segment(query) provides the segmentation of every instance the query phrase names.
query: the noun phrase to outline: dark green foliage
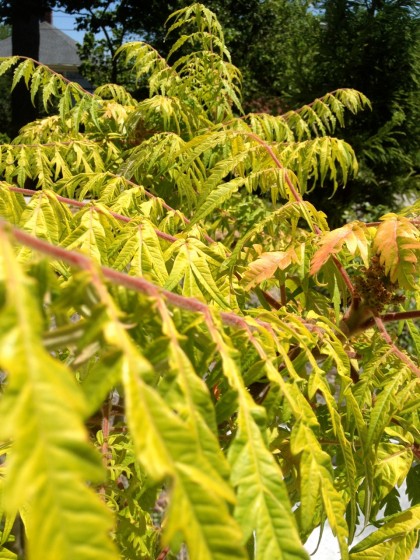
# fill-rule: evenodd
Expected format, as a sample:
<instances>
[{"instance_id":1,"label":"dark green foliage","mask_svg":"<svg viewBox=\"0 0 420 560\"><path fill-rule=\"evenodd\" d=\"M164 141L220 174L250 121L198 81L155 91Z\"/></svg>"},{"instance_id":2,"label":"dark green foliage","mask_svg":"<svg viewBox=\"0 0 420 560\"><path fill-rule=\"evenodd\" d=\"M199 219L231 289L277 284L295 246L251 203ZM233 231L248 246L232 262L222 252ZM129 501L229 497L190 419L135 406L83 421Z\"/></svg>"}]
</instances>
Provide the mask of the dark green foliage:
<instances>
[{"instance_id":1,"label":"dark green foliage","mask_svg":"<svg viewBox=\"0 0 420 560\"><path fill-rule=\"evenodd\" d=\"M375 220L374 209L377 205L398 206L403 195L408 196L419 187L420 158L420 107L418 102L420 79L420 22L417 2L411 0L399 1L394 0L359 2L328 0L320 3L323 11L322 22L323 27L318 51L315 56L317 70L315 80L307 89L308 99L339 87L353 87L365 93L372 103L372 112L367 112L359 119L351 119L339 134L353 145L359 160L361 172L333 202L324 202L315 194L312 200L331 215L333 210L339 219L346 207L354 212L369 210Z\"/></svg>"}]
</instances>

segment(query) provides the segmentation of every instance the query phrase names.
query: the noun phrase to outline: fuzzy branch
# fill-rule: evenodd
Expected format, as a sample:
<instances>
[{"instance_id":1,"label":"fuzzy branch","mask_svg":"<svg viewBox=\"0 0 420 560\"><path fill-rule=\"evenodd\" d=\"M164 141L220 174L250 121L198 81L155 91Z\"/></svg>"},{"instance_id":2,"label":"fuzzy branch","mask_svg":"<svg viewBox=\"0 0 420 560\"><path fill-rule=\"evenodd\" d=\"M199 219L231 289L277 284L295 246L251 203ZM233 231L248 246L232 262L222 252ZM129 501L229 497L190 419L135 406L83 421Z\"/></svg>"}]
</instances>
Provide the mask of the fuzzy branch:
<instances>
[{"instance_id":1,"label":"fuzzy branch","mask_svg":"<svg viewBox=\"0 0 420 560\"><path fill-rule=\"evenodd\" d=\"M0 220L0 231L11 232L15 239L24 245L51 257L64 261L71 265L91 272L98 268L106 279L113 283L144 294L153 299L164 298L169 304L189 312L199 313L208 318L210 306L194 298L179 295L159 287L141 277L134 277L122 272L103 266L95 266L91 259L83 254L53 245L48 242L35 237ZM248 323L246 319L232 312L220 312L221 321L227 326L244 330L249 333L251 329L263 327L272 334L273 330L269 323L256 319L252 319L253 325ZM375 317L374 321L385 341L389 344L393 352L420 378L420 369L400 350L395 346L380 317Z\"/></svg>"},{"instance_id":2,"label":"fuzzy branch","mask_svg":"<svg viewBox=\"0 0 420 560\"><path fill-rule=\"evenodd\" d=\"M386 328L381 318L375 315L374 321L380 332L382 337L387 343L391 348L393 352L402 362L406 364L413 373L420 379L420 368L410 360L408 356L401 351L394 343L386 329Z\"/></svg>"}]
</instances>

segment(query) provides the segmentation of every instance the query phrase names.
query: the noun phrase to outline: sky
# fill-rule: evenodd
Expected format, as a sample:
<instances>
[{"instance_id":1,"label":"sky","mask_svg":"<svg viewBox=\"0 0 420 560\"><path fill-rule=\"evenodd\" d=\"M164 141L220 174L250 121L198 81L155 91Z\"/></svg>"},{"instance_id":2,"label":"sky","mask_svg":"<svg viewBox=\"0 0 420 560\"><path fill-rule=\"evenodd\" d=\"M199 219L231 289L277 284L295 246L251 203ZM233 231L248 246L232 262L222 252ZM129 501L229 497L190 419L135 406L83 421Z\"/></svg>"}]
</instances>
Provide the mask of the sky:
<instances>
[{"instance_id":1,"label":"sky","mask_svg":"<svg viewBox=\"0 0 420 560\"><path fill-rule=\"evenodd\" d=\"M68 14L66 14L61 11L53 10L53 17L52 21L53 25L76 41L82 44L84 33L84 31L75 31L75 16Z\"/></svg>"}]
</instances>

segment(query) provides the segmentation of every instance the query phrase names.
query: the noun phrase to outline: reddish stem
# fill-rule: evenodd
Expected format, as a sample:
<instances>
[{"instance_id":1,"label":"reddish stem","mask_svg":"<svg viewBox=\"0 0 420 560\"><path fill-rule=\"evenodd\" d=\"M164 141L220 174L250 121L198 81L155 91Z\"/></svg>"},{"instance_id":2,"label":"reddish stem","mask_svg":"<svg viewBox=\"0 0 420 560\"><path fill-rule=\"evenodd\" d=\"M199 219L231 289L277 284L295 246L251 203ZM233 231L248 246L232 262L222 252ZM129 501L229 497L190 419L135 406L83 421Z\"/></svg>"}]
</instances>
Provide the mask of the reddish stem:
<instances>
[{"instance_id":1,"label":"reddish stem","mask_svg":"<svg viewBox=\"0 0 420 560\"><path fill-rule=\"evenodd\" d=\"M56 198L62 203L81 208L84 207L89 206L96 211L103 214L107 214L101 208L92 203L94 201L79 201L72 199L64 197L60 195L55 194ZM179 239L156 228L153 228L157 236L165 240L170 242L174 242ZM27 196L32 196L38 193L40 191L32 191L32 190L9 186L8 189L14 192L21 193ZM109 214L119 221L122 221L127 223L131 221L131 218L109 210L108 211Z\"/></svg>"},{"instance_id":2,"label":"reddish stem","mask_svg":"<svg viewBox=\"0 0 420 560\"><path fill-rule=\"evenodd\" d=\"M188 297L179 295L159 287L141 277L135 277L119 271L103 266L98 266L104 277L113 283L144 294L151 298L155 298L164 297L170 304L190 312L208 314L208 305L192 297ZM38 238L34 237L18 228L10 225L4 222L0 221L0 230L6 231L10 231L17 240L26 246L42 253L66 262L72 266L89 271L93 271L96 267L89 257L81 253L73 251L57 246ZM224 324L237 328L248 329L249 327L244 317L239 316L232 312L221 312L220 315ZM263 321L257 320L259 325L266 328L271 326Z\"/></svg>"},{"instance_id":3,"label":"reddish stem","mask_svg":"<svg viewBox=\"0 0 420 560\"><path fill-rule=\"evenodd\" d=\"M411 310L413 311L395 312L390 312L380 316L381 321L384 323L400 321L408 320L413 319L420 319L420 310ZM362 326L365 329L372 327L375 323L374 317L365 322Z\"/></svg>"},{"instance_id":4,"label":"reddish stem","mask_svg":"<svg viewBox=\"0 0 420 560\"><path fill-rule=\"evenodd\" d=\"M81 92L86 95L90 97L94 97L94 94L93 94L86 90L79 84L73 81L66 78L61 74L53 70L48 66L30 57L24 56L19 56L20 59L25 60L29 60L36 64L36 65L44 68L49 71L49 73L58 77L66 83L69 84L74 84L77 89L80 89Z\"/></svg>"},{"instance_id":5,"label":"reddish stem","mask_svg":"<svg viewBox=\"0 0 420 560\"><path fill-rule=\"evenodd\" d=\"M109 396L107 402L103 405L102 410L102 420L101 425L103 441L101 449L103 463L106 469L107 468L109 459L109 446L108 441L111 429L111 424L112 404L111 399Z\"/></svg>"},{"instance_id":6,"label":"reddish stem","mask_svg":"<svg viewBox=\"0 0 420 560\"><path fill-rule=\"evenodd\" d=\"M287 303L286 287L284 283L283 282L280 286L280 298L281 306L283 306L284 307Z\"/></svg>"},{"instance_id":7,"label":"reddish stem","mask_svg":"<svg viewBox=\"0 0 420 560\"><path fill-rule=\"evenodd\" d=\"M270 146L256 134L252 133L244 133L248 136L254 139L258 143L264 147L264 148L273 160L275 164L278 169L284 170L285 180L296 202L301 203L303 202L303 200L291 181L288 174ZM314 226L314 229L318 227L314 224L309 224ZM320 230L316 232L320 234Z\"/></svg>"},{"instance_id":8,"label":"reddish stem","mask_svg":"<svg viewBox=\"0 0 420 560\"><path fill-rule=\"evenodd\" d=\"M261 145L262 145L273 160L277 168L284 170L284 174L285 180L296 202L302 204L303 200L299 192L295 188L289 177L287 172L284 168L271 147L257 135L253 133L245 133L252 138ZM355 290L350 278L346 271L336 256L332 254L332 259L348 289L350 294L354 297ZM323 233L316 223L310 223L309 225L317 235L321 235Z\"/></svg>"},{"instance_id":9,"label":"reddish stem","mask_svg":"<svg viewBox=\"0 0 420 560\"><path fill-rule=\"evenodd\" d=\"M331 255L331 257L335 265L344 281L349 292L354 299L355 293L355 289L347 272L339 260L335 255Z\"/></svg>"},{"instance_id":10,"label":"reddish stem","mask_svg":"<svg viewBox=\"0 0 420 560\"><path fill-rule=\"evenodd\" d=\"M170 551L169 547L165 547L160 553L156 559L157 560L165 560Z\"/></svg>"},{"instance_id":11,"label":"reddish stem","mask_svg":"<svg viewBox=\"0 0 420 560\"><path fill-rule=\"evenodd\" d=\"M375 315L374 319L375 323L379 330L383 339L387 342L391 348L393 352L402 362L406 364L413 373L420 379L420 368L409 359L394 343L392 339L387 331L383 322L381 318Z\"/></svg>"}]
</instances>

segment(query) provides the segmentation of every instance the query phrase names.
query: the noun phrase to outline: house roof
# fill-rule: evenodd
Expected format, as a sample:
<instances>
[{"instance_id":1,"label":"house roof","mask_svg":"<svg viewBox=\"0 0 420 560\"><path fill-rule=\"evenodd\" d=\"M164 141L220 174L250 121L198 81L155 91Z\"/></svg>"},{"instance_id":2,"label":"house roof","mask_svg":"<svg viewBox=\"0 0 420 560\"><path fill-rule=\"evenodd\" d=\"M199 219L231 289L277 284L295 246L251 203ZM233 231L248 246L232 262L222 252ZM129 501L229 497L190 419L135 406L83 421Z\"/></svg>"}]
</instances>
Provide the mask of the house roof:
<instances>
[{"instance_id":1,"label":"house roof","mask_svg":"<svg viewBox=\"0 0 420 560\"><path fill-rule=\"evenodd\" d=\"M40 31L40 41L39 62L48 66L54 70L60 72L76 71L81 62L77 52L76 42L67 35L46 21L42 21L39 25ZM0 57L12 56L12 41L10 37L0 41Z\"/></svg>"}]
</instances>

